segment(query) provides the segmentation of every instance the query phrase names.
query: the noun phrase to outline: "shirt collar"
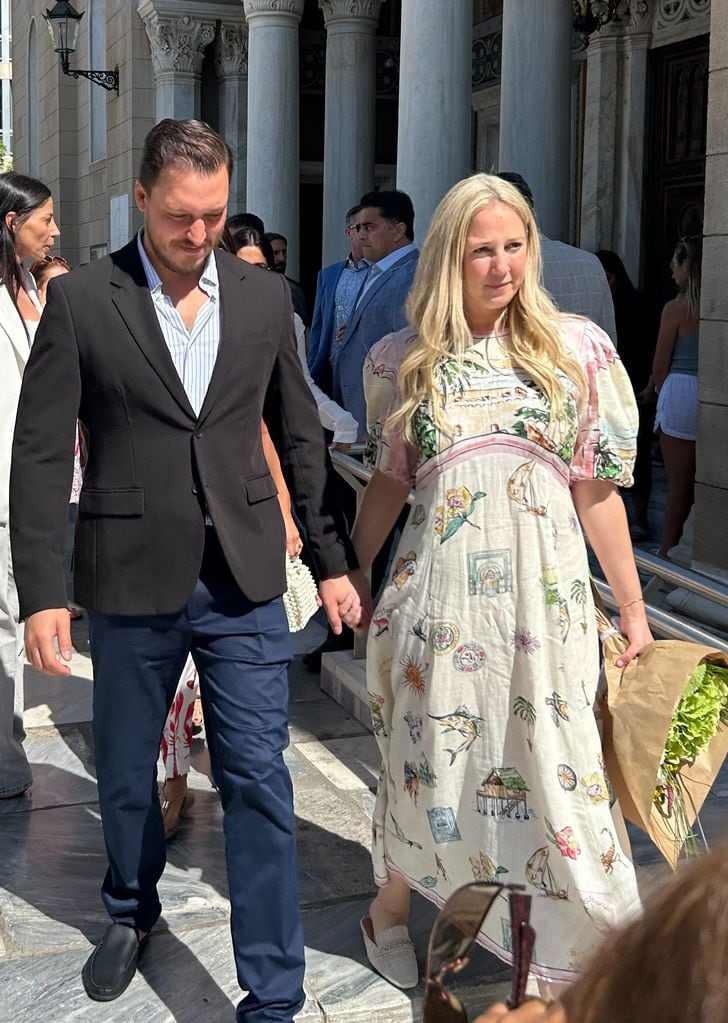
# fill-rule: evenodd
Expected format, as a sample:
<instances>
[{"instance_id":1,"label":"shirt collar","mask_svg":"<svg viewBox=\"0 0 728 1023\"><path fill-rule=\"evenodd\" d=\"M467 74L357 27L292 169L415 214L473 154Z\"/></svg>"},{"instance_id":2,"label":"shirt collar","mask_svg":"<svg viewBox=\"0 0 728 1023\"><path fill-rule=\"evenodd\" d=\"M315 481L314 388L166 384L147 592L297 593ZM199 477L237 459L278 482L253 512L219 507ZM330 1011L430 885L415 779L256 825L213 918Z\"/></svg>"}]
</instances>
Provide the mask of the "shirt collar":
<instances>
[{"instance_id":1,"label":"shirt collar","mask_svg":"<svg viewBox=\"0 0 728 1023\"><path fill-rule=\"evenodd\" d=\"M216 299L219 297L219 279L214 250L208 257L202 271L200 278L200 286L207 294ZM143 228L137 233L137 245L151 294L160 294L162 289L162 281L148 257L142 241Z\"/></svg>"},{"instance_id":2,"label":"shirt collar","mask_svg":"<svg viewBox=\"0 0 728 1023\"><path fill-rule=\"evenodd\" d=\"M355 263L352 254L349 252L344 264L344 268L357 272L361 270L366 269L370 266L370 262L367 259L363 258L359 260L358 264Z\"/></svg>"},{"instance_id":3,"label":"shirt collar","mask_svg":"<svg viewBox=\"0 0 728 1023\"><path fill-rule=\"evenodd\" d=\"M414 251L415 247L414 243L410 243L397 249L377 262L372 265L377 267L379 274L391 268L396 263L407 255Z\"/></svg>"}]
</instances>

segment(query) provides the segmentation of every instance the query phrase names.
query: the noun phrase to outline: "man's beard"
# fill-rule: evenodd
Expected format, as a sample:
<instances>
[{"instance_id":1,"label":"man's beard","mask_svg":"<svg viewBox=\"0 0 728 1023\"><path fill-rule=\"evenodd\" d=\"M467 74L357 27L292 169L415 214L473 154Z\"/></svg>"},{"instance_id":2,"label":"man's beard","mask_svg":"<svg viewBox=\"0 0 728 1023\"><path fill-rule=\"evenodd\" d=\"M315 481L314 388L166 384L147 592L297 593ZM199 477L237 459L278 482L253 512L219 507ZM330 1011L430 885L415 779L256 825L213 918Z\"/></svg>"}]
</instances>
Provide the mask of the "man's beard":
<instances>
[{"instance_id":1,"label":"man's beard","mask_svg":"<svg viewBox=\"0 0 728 1023\"><path fill-rule=\"evenodd\" d=\"M145 227L145 240L152 254L161 266L173 273L184 276L190 275L202 269L206 262L210 252L217 244L219 238L211 245L206 241L204 250L199 256L179 251L180 262L175 260L175 245L170 244L167 251L163 250L157 243L153 233L149 231L149 227ZM182 262L183 258L187 261Z\"/></svg>"}]
</instances>

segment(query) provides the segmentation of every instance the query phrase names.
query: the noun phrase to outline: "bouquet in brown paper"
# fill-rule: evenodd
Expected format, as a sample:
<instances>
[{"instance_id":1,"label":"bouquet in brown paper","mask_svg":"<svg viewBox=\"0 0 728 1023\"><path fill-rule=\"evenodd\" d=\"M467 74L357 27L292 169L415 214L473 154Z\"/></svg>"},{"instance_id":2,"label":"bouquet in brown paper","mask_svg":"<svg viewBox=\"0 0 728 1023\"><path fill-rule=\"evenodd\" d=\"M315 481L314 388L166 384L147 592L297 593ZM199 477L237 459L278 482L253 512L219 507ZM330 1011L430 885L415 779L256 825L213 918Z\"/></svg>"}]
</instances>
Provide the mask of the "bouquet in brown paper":
<instances>
[{"instance_id":1,"label":"bouquet in brown paper","mask_svg":"<svg viewBox=\"0 0 728 1023\"><path fill-rule=\"evenodd\" d=\"M628 644L600 611L596 613L603 646L607 690L603 716L603 740L605 768L625 817L644 830L674 869L683 847L689 852L695 841L692 829L704 801L728 752L728 656L714 649L692 642L661 640L651 644L623 670L614 663Z\"/></svg>"}]
</instances>

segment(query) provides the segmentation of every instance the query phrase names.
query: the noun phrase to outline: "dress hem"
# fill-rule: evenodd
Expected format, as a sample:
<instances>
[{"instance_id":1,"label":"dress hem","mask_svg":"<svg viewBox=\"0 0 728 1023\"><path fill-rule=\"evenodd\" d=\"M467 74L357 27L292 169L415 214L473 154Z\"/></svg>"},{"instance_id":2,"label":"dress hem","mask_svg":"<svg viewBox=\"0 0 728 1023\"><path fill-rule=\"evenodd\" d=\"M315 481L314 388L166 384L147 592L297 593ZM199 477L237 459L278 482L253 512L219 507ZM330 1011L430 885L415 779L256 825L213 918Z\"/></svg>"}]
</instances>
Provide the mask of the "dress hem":
<instances>
[{"instance_id":1,"label":"dress hem","mask_svg":"<svg viewBox=\"0 0 728 1023\"><path fill-rule=\"evenodd\" d=\"M542 966L532 961L529 971L529 975L543 981L558 981L566 983L572 983L582 975L580 971L570 971ZM441 909L445 904L447 900L440 897L433 891L424 887L412 879L387 859L386 864L388 870L397 875L407 883L409 887ZM476 939L476 943L505 963L512 966L512 958L509 953L486 937L480 932ZM375 882L378 887L385 887L389 881L389 877L384 881L375 875Z\"/></svg>"}]
</instances>

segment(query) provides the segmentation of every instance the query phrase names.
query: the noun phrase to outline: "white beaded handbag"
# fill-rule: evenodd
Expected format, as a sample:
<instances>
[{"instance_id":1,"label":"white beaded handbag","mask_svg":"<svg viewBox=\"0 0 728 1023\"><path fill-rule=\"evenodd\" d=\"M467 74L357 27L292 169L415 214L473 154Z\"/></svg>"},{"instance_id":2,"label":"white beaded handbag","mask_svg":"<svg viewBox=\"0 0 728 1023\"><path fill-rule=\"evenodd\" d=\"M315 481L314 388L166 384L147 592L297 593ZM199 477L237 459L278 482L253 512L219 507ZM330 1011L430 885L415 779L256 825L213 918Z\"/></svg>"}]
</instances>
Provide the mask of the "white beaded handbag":
<instances>
[{"instance_id":1,"label":"white beaded handbag","mask_svg":"<svg viewBox=\"0 0 728 1023\"><path fill-rule=\"evenodd\" d=\"M307 566L297 556L293 558L286 557L287 590L282 596L283 602L291 632L301 631L318 609L317 594L317 588L313 577Z\"/></svg>"}]
</instances>

